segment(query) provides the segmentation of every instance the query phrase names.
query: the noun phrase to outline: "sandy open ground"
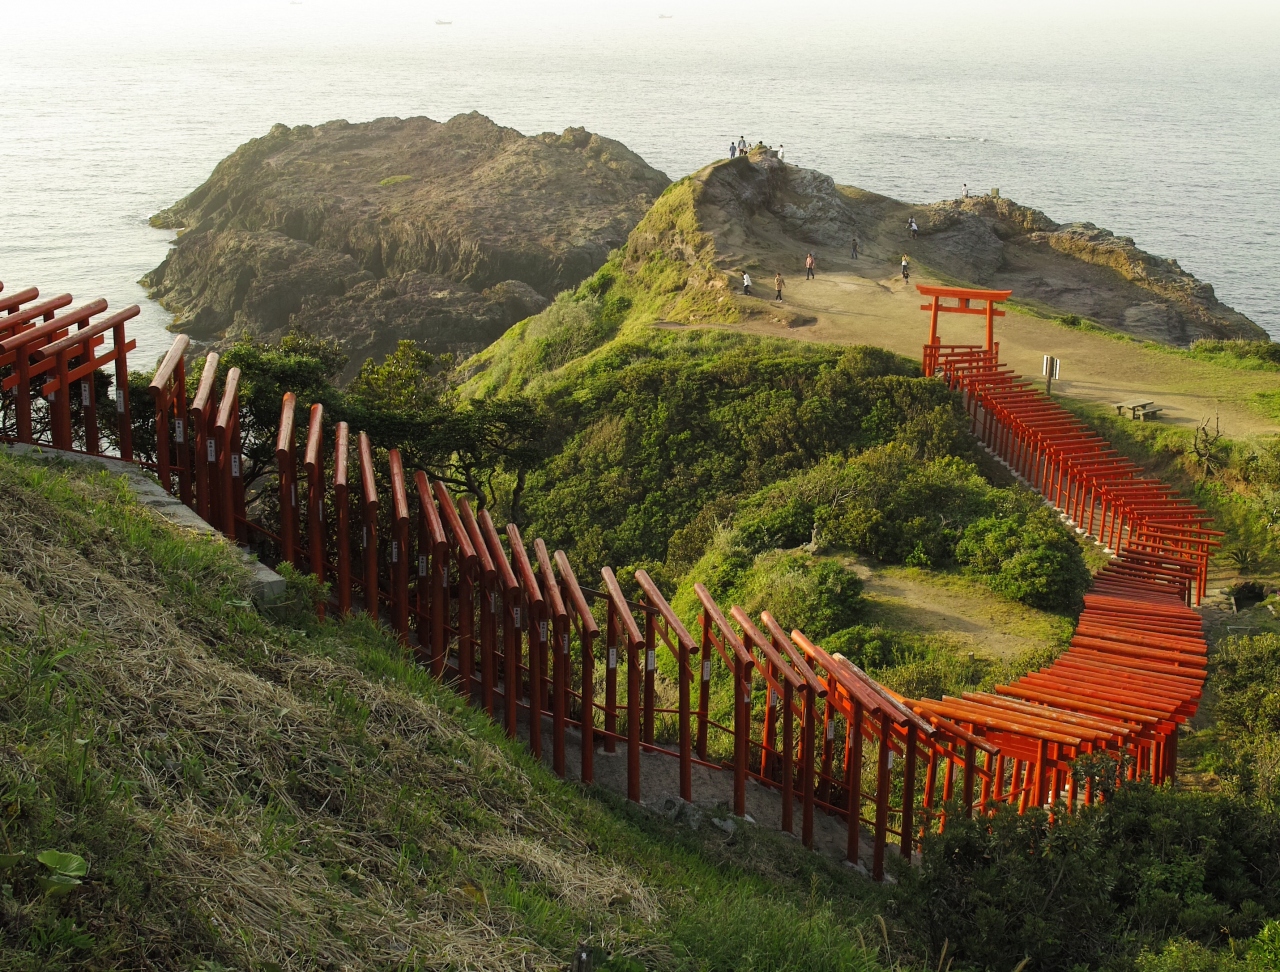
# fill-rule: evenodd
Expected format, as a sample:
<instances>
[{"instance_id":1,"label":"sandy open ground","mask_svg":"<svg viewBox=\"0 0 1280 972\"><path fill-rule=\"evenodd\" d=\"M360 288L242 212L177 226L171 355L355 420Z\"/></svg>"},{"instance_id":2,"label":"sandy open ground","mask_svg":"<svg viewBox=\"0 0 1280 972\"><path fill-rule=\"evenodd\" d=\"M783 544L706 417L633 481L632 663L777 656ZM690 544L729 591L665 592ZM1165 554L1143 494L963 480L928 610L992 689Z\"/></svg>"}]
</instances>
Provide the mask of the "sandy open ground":
<instances>
[{"instance_id":1,"label":"sandy open ground","mask_svg":"<svg viewBox=\"0 0 1280 972\"><path fill-rule=\"evenodd\" d=\"M1280 373L1237 370L1171 353L1146 345L1079 330L1012 310L995 324L1002 360L1030 378L1041 375L1043 354L1052 354L1061 359L1061 380L1054 382L1053 393L1082 400L1108 403L1146 396L1165 409L1161 420L1188 428L1218 415L1225 435L1235 437L1280 431L1280 426L1248 403L1257 392L1280 392ZM803 319L788 326L775 322L769 312L772 300L743 298L744 309L758 307L761 311L733 329L824 343L878 345L917 359L928 332L928 315L919 309L923 300L915 289L915 283L940 284L938 280L913 276L909 288L898 276L877 278L842 267L805 281L802 274L787 274L783 308ZM942 343L979 344L984 340L985 321L978 316L943 315L939 328ZM867 274L884 269L883 261L863 261Z\"/></svg>"},{"instance_id":2,"label":"sandy open ground","mask_svg":"<svg viewBox=\"0 0 1280 972\"><path fill-rule=\"evenodd\" d=\"M1248 403L1257 392L1280 392L1280 373L1232 369L1160 350L1143 343L1115 339L1011 310L995 324L1001 359L1031 379L1041 375L1043 354L1061 358L1061 379L1053 384L1053 393L1090 402L1116 402L1148 396L1166 411L1160 418L1174 425L1194 426L1218 415L1228 437L1280 432L1280 426ZM848 268L820 272L815 280L804 280L804 274L787 274L784 306L800 318L789 326L772 320L771 300L744 298L744 309L757 304L761 311L734 329L832 344L874 344L918 359L930 326L914 284L940 281L912 275L910 287L899 277L873 278ZM986 324L981 317L943 314L938 330L943 343L982 344ZM883 269L883 262L866 260L866 270Z\"/></svg>"}]
</instances>

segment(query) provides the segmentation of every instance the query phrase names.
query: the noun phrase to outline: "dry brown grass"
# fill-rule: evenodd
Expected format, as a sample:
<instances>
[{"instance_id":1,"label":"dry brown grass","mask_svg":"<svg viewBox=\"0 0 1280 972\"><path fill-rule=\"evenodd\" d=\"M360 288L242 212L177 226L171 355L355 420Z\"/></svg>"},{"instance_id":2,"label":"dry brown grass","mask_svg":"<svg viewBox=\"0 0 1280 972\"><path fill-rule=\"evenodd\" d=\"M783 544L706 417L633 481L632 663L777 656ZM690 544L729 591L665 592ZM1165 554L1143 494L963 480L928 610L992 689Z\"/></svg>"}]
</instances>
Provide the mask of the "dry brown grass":
<instances>
[{"instance_id":1,"label":"dry brown grass","mask_svg":"<svg viewBox=\"0 0 1280 972\"><path fill-rule=\"evenodd\" d=\"M133 954L118 957L118 967L183 967L203 956L251 969L269 961L285 969L443 968L559 969L565 960L529 938L520 912L494 899L497 879L513 881L541 907L580 919L592 915L613 949L645 951L634 930L660 918L659 898L638 876L594 852L503 749L471 731L450 712L394 685L374 683L344 664L300 649L298 633L288 637L227 603L244 597L233 560L208 540L187 564L175 563L165 526L143 520L78 516L54 495L68 492L86 511L119 503L115 485L70 478L42 493L7 463L0 466L0 629L14 645L7 656L16 677L0 705L12 728L41 707L79 707L77 737L91 740L92 765L101 778L132 781L126 818L161 863L134 934L121 937ZM49 685L33 681L41 656L77 644ZM15 775L39 773L40 752L25 748ZM205 608L183 596L192 583L204 589ZM103 891L84 900L108 905ZM186 926L187 940L171 933Z\"/></svg>"}]
</instances>

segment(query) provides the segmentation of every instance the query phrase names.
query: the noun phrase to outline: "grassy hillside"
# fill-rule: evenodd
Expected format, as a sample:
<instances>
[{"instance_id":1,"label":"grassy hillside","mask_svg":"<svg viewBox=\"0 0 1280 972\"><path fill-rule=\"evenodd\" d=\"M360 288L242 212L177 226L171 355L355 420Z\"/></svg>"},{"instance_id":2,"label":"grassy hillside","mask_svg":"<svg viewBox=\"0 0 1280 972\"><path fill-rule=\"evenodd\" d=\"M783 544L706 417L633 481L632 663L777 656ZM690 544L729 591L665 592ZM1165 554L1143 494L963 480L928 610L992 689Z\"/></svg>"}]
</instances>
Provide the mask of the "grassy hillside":
<instances>
[{"instance_id":1,"label":"grassy hillside","mask_svg":"<svg viewBox=\"0 0 1280 972\"><path fill-rule=\"evenodd\" d=\"M673 596L678 610L693 616L692 583L702 580L718 597L757 609L768 604L784 623L802 626L891 679L889 668L915 666L901 684L957 688L981 683L989 672L953 662L967 654L945 638L920 638L881 622L844 555L860 555L873 565L905 565L940 577L964 574L982 583L995 612L1003 599L1070 617L1088 580L1086 564L1076 539L1026 491L985 481L957 399L940 382L920 377L917 363L874 347L841 348L690 325L733 320L751 300L733 295L716 266L715 235L701 222L708 185L693 177L672 186L600 272L463 366L462 395L485 401L524 400L548 423L535 461L500 482L491 500L574 557L587 571L614 565L623 581L642 566ZM820 603L833 591L841 591L839 607Z\"/></svg>"},{"instance_id":2,"label":"grassy hillside","mask_svg":"<svg viewBox=\"0 0 1280 972\"><path fill-rule=\"evenodd\" d=\"M711 827L693 834L603 793L586 794L559 782L416 668L384 632L360 621L316 623L302 607L267 620L250 609L245 574L225 544L179 533L133 503L120 481L0 455L0 883L0 969L557 969L580 940L592 941L609 969L877 969L861 928L880 907L878 889L779 836L741 828L732 838ZM54 871L35 856L48 849L80 857L88 870L63 896L45 895Z\"/></svg>"},{"instance_id":3,"label":"grassy hillside","mask_svg":"<svg viewBox=\"0 0 1280 972\"><path fill-rule=\"evenodd\" d=\"M1087 561L1077 539L1037 497L985 474L953 398L910 361L871 347L834 347L682 325L699 323L696 308L744 305L707 271L716 241L698 222L698 187L679 185L596 277L468 363L466 394L533 401L550 422L540 458L493 496L586 563L619 565L622 580L641 565L671 592L675 609L690 619L698 611L691 585L701 580L722 602L772 610L907 694L936 696L1003 682L1050 659L1070 637L1073 609L1088 581ZM923 868L904 877L894 905L931 956L948 947L959 962L989 969L1014 968L1024 956L1035 969L1241 972L1271 968L1280 953L1277 851L1280 821L1257 787L1211 794L1133 786L1091 811L1051 826L1048 814L1002 815L994 825L956 826L926 843ZM955 585L998 614L1000 603L1020 602L1026 625L1044 633L1033 647L1002 656L964 649L956 639L920 627L864 595L858 562L877 572L909 571L917 594ZM1270 700L1275 688L1259 670L1275 651L1270 643L1243 651L1245 673L1215 664L1213 690L1245 680L1257 697ZM1255 753L1274 766L1274 746L1252 747L1224 721L1231 737L1210 755L1235 769ZM730 686L713 684L712 707L727 717ZM1272 733L1270 716L1247 725Z\"/></svg>"},{"instance_id":4,"label":"grassy hillside","mask_svg":"<svg viewBox=\"0 0 1280 972\"><path fill-rule=\"evenodd\" d=\"M696 202L704 187L690 177L669 186L631 234L624 248L613 252L605 266L575 290L562 292L549 309L514 326L492 345L466 361L464 375L470 378L463 390L474 397L522 390L563 366L588 355L621 334L628 337L652 322L733 324L740 317L738 304L715 265L714 239L700 224Z\"/></svg>"}]
</instances>

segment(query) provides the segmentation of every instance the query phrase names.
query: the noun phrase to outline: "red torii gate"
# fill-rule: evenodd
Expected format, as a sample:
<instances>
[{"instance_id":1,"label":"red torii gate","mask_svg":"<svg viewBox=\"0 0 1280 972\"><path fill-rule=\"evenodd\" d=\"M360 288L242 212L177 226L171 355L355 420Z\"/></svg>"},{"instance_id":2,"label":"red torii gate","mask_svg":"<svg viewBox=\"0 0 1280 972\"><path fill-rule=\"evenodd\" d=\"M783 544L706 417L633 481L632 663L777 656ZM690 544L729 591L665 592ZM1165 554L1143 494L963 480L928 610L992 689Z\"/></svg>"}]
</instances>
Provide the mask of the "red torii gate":
<instances>
[{"instance_id":1,"label":"red torii gate","mask_svg":"<svg viewBox=\"0 0 1280 972\"><path fill-rule=\"evenodd\" d=\"M931 374L937 362L938 350L941 346L938 339L938 318L940 313L953 313L986 316L985 352L993 354L999 349L994 340L994 318L1005 316L1005 312L996 308L996 304L1006 301L1012 295L1012 290L995 290L917 285L917 291L924 296L932 298L930 303L921 305L921 310L930 311L930 329L928 341L924 351L925 374ZM945 299L955 299L955 305L941 303ZM985 302L985 306L973 306L974 301ZM961 346L949 346L954 349Z\"/></svg>"}]
</instances>

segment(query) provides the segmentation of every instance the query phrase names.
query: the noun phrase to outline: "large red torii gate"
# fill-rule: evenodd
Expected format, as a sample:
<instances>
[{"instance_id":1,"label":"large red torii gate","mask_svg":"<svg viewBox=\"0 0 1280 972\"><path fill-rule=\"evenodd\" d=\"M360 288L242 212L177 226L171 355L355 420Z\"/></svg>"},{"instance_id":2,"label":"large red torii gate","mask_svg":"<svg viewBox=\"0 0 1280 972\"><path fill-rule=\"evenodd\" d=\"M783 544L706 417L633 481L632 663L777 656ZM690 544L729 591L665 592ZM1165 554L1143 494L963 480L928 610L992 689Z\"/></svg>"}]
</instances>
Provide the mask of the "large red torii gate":
<instances>
[{"instance_id":1,"label":"large red torii gate","mask_svg":"<svg viewBox=\"0 0 1280 972\"><path fill-rule=\"evenodd\" d=\"M1012 294L1012 290L995 290L917 285L917 291L924 296L932 298L930 303L921 305L921 310L930 311L930 331L924 354L926 374L931 374L937 362L939 345L938 318L940 313L953 313L986 316L985 351L994 353L997 349L994 339L994 318L1005 316L1005 311L997 309L996 304L1006 301ZM941 303L945 298L957 301L954 305ZM974 301L985 302L985 306L973 306Z\"/></svg>"}]
</instances>

